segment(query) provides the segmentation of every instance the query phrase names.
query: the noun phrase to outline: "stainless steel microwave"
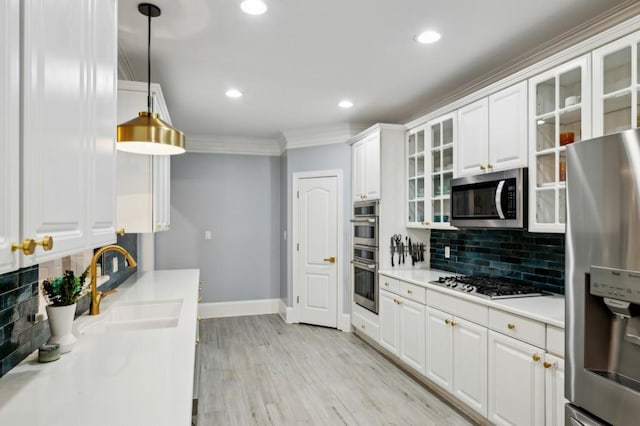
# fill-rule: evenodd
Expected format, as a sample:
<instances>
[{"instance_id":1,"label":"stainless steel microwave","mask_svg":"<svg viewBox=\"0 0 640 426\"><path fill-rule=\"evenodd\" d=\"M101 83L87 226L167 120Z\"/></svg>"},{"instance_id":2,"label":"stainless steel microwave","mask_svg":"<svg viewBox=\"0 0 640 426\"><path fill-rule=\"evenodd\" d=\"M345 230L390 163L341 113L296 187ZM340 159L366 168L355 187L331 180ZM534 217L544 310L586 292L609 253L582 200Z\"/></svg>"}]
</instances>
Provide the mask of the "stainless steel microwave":
<instances>
[{"instance_id":1,"label":"stainless steel microwave","mask_svg":"<svg viewBox=\"0 0 640 426\"><path fill-rule=\"evenodd\" d=\"M502 228L523 229L527 227L527 186L528 168L520 168L484 174L452 179L451 184L451 225L462 228Z\"/></svg>"}]
</instances>

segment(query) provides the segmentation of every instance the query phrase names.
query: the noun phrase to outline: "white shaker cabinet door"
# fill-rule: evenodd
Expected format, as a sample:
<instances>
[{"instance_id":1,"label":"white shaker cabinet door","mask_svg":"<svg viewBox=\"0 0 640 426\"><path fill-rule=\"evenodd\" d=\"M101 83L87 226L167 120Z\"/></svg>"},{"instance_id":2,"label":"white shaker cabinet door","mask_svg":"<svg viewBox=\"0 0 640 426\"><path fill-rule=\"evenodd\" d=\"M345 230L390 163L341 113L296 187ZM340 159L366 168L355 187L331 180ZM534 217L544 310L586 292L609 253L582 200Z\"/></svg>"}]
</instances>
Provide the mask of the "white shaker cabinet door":
<instances>
[{"instance_id":1,"label":"white shaker cabinet door","mask_svg":"<svg viewBox=\"0 0 640 426\"><path fill-rule=\"evenodd\" d=\"M366 198L370 200L380 198L380 133L375 133L367 138L365 142L366 148L366 171L365 175L366 189Z\"/></svg>"},{"instance_id":2,"label":"white shaker cabinet door","mask_svg":"<svg viewBox=\"0 0 640 426\"><path fill-rule=\"evenodd\" d=\"M380 299L379 310L380 332L380 345L395 355L399 355L399 309L396 301L398 297L391 293L381 290L379 293Z\"/></svg>"},{"instance_id":3,"label":"white shaker cabinet door","mask_svg":"<svg viewBox=\"0 0 640 426\"><path fill-rule=\"evenodd\" d=\"M20 5L19 0L8 0L0 3L0 28L4 29L0 34L0 274L18 269L20 254L11 250L12 243L17 243L20 237L19 220L20 209L19 178L19 118L20 110L15 106L19 105L19 94L20 22Z\"/></svg>"},{"instance_id":4,"label":"white shaker cabinet door","mask_svg":"<svg viewBox=\"0 0 640 426\"><path fill-rule=\"evenodd\" d=\"M488 351L487 346L488 330L484 327L462 319L454 317L452 324L453 334L453 394L459 399L482 415L487 417L487 385L488 381L487 364Z\"/></svg>"},{"instance_id":5,"label":"white shaker cabinet door","mask_svg":"<svg viewBox=\"0 0 640 426\"><path fill-rule=\"evenodd\" d=\"M488 168L493 171L527 166L528 151L527 136L527 81L515 85L489 96L489 130L490 140L488 146L489 151Z\"/></svg>"},{"instance_id":6,"label":"white shaker cabinet door","mask_svg":"<svg viewBox=\"0 0 640 426\"><path fill-rule=\"evenodd\" d=\"M39 246L34 255L24 257L25 264L34 264L75 252L84 248L87 240L86 230L87 156L89 145L87 126L88 93L86 81L89 73L86 57L90 46L86 32L89 3L78 0L51 1L43 0L25 0L23 4L23 149L22 156L23 212L23 237L40 240L46 235L52 236L54 241L53 250L44 252Z\"/></svg>"},{"instance_id":7,"label":"white shaker cabinet door","mask_svg":"<svg viewBox=\"0 0 640 426\"><path fill-rule=\"evenodd\" d=\"M484 98L458 110L458 134L456 176L463 176L479 174L487 171L488 161L488 146L489 142L488 119L488 99Z\"/></svg>"},{"instance_id":8,"label":"white shaker cabinet door","mask_svg":"<svg viewBox=\"0 0 640 426\"><path fill-rule=\"evenodd\" d=\"M453 334L451 325L452 319L451 315L427 306L426 311L426 367L425 376L449 392L453 392L453 355L452 351L453 345Z\"/></svg>"},{"instance_id":9,"label":"white shaker cabinet door","mask_svg":"<svg viewBox=\"0 0 640 426\"><path fill-rule=\"evenodd\" d=\"M549 354L545 354L545 359L544 364L545 370L545 396L546 426L564 426L565 422L565 405L568 401L564 398L564 359Z\"/></svg>"},{"instance_id":10,"label":"white shaker cabinet door","mask_svg":"<svg viewBox=\"0 0 640 426\"><path fill-rule=\"evenodd\" d=\"M425 306L407 299L398 297L400 309L399 317L400 323L400 346L399 354L401 359L408 365L417 371L424 374L425 354Z\"/></svg>"},{"instance_id":11,"label":"white shaker cabinet door","mask_svg":"<svg viewBox=\"0 0 640 426\"><path fill-rule=\"evenodd\" d=\"M545 393L543 361L544 351L539 348L493 331L489 331L489 392L488 417L490 421L497 425L540 426L545 425Z\"/></svg>"}]
</instances>

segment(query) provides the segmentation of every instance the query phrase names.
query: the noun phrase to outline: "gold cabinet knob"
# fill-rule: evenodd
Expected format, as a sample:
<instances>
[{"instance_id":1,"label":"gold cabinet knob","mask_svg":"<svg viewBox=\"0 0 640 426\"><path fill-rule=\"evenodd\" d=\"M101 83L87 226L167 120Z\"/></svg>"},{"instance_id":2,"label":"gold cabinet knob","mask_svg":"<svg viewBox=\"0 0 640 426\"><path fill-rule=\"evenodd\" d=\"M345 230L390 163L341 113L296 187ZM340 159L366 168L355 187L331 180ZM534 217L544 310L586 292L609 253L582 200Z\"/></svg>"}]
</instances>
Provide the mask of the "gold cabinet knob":
<instances>
[{"instance_id":1,"label":"gold cabinet knob","mask_svg":"<svg viewBox=\"0 0 640 426\"><path fill-rule=\"evenodd\" d=\"M325 261L328 261L330 263L335 263L336 259L336 258L332 256L332 257L322 259Z\"/></svg>"},{"instance_id":2,"label":"gold cabinet knob","mask_svg":"<svg viewBox=\"0 0 640 426\"><path fill-rule=\"evenodd\" d=\"M488 169L492 169L493 167L493 165L492 164L488 164L487 167Z\"/></svg>"},{"instance_id":3,"label":"gold cabinet knob","mask_svg":"<svg viewBox=\"0 0 640 426\"><path fill-rule=\"evenodd\" d=\"M516 325L512 323L508 323L507 326L508 329L511 330L515 329L516 327Z\"/></svg>"},{"instance_id":4,"label":"gold cabinet knob","mask_svg":"<svg viewBox=\"0 0 640 426\"><path fill-rule=\"evenodd\" d=\"M423 225L427 226L430 225L430 222L426 221L423 221L422 224Z\"/></svg>"},{"instance_id":5,"label":"gold cabinet knob","mask_svg":"<svg viewBox=\"0 0 640 426\"><path fill-rule=\"evenodd\" d=\"M195 343L197 345L201 344L200 343L200 339L198 338L196 338Z\"/></svg>"},{"instance_id":6,"label":"gold cabinet knob","mask_svg":"<svg viewBox=\"0 0 640 426\"><path fill-rule=\"evenodd\" d=\"M486 170L486 167L484 165L480 165L479 169L480 167L480 171L481 169L482 171Z\"/></svg>"},{"instance_id":7,"label":"gold cabinet knob","mask_svg":"<svg viewBox=\"0 0 640 426\"><path fill-rule=\"evenodd\" d=\"M544 361L543 364L544 368L547 369L553 366L553 364L547 361Z\"/></svg>"},{"instance_id":8,"label":"gold cabinet knob","mask_svg":"<svg viewBox=\"0 0 640 426\"><path fill-rule=\"evenodd\" d=\"M445 319L444 321L446 325L450 325L451 321L449 319Z\"/></svg>"},{"instance_id":9,"label":"gold cabinet knob","mask_svg":"<svg viewBox=\"0 0 640 426\"><path fill-rule=\"evenodd\" d=\"M11 248L12 252L16 251L17 250L22 250L25 256L26 255L32 255L35 251L36 245L36 241L33 239L24 239L22 243L20 243L22 244L12 243Z\"/></svg>"},{"instance_id":10,"label":"gold cabinet knob","mask_svg":"<svg viewBox=\"0 0 640 426\"><path fill-rule=\"evenodd\" d=\"M365 328L365 324L363 322L361 325L362 330L363 329Z\"/></svg>"},{"instance_id":11,"label":"gold cabinet knob","mask_svg":"<svg viewBox=\"0 0 640 426\"><path fill-rule=\"evenodd\" d=\"M200 316L197 316L197 320L199 323L202 319Z\"/></svg>"},{"instance_id":12,"label":"gold cabinet knob","mask_svg":"<svg viewBox=\"0 0 640 426\"><path fill-rule=\"evenodd\" d=\"M117 234L115 235L124 236L125 234L125 228L119 228L121 229L117 229L115 233Z\"/></svg>"},{"instance_id":13,"label":"gold cabinet knob","mask_svg":"<svg viewBox=\"0 0 640 426\"><path fill-rule=\"evenodd\" d=\"M401 305L402 301L395 299L394 298L394 302L399 305L400 303Z\"/></svg>"},{"instance_id":14,"label":"gold cabinet knob","mask_svg":"<svg viewBox=\"0 0 640 426\"><path fill-rule=\"evenodd\" d=\"M156 229L160 229L162 225L159 223L158 223L155 225Z\"/></svg>"},{"instance_id":15,"label":"gold cabinet knob","mask_svg":"<svg viewBox=\"0 0 640 426\"><path fill-rule=\"evenodd\" d=\"M454 321L452 321L451 323L451 327L452 326L454 327L458 325L458 323Z\"/></svg>"},{"instance_id":16,"label":"gold cabinet knob","mask_svg":"<svg viewBox=\"0 0 640 426\"><path fill-rule=\"evenodd\" d=\"M45 251L49 251L52 250L53 246L53 238L50 236L43 236L45 237L41 240L37 240L35 241L35 245L37 245L42 246Z\"/></svg>"},{"instance_id":17,"label":"gold cabinet knob","mask_svg":"<svg viewBox=\"0 0 640 426\"><path fill-rule=\"evenodd\" d=\"M537 362L542 358L536 353L535 352L532 356L532 360L535 362Z\"/></svg>"},{"instance_id":18,"label":"gold cabinet knob","mask_svg":"<svg viewBox=\"0 0 640 426\"><path fill-rule=\"evenodd\" d=\"M200 297L202 296L198 297L198 302L199 304L202 300L202 297Z\"/></svg>"},{"instance_id":19,"label":"gold cabinet knob","mask_svg":"<svg viewBox=\"0 0 640 426\"><path fill-rule=\"evenodd\" d=\"M387 282L384 283L385 287L389 287L389 283Z\"/></svg>"},{"instance_id":20,"label":"gold cabinet knob","mask_svg":"<svg viewBox=\"0 0 640 426\"><path fill-rule=\"evenodd\" d=\"M413 291L410 289L408 289L407 292L409 295L413 294Z\"/></svg>"}]
</instances>

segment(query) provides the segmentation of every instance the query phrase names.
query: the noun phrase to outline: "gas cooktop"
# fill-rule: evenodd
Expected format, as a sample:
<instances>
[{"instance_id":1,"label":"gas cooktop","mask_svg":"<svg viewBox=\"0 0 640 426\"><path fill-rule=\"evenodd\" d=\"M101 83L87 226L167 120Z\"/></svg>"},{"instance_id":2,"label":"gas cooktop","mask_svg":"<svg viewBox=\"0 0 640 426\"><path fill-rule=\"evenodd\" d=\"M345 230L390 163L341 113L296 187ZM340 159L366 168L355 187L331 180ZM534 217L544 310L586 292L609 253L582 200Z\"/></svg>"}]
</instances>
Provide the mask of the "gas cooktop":
<instances>
[{"instance_id":1,"label":"gas cooktop","mask_svg":"<svg viewBox=\"0 0 640 426\"><path fill-rule=\"evenodd\" d=\"M448 276L441 277L436 281L430 283L454 290L474 295L491 299L497 299L521 297L538 296L547 295L548 293L540 290L532 286L521 284L515 284L499 278L480 276Z\"/></svg>"}]
</instances>

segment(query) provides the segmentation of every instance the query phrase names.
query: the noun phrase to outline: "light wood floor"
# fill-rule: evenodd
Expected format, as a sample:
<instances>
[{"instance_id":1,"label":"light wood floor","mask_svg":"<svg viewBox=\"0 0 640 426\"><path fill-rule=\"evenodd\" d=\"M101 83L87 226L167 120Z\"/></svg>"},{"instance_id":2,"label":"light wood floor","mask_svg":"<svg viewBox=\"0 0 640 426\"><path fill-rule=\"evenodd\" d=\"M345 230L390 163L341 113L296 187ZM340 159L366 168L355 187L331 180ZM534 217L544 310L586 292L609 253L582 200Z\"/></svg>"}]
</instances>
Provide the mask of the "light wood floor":
<instances>
[{"instance_id":1,"label":"light wood floor","mask_svg":"<svg viewBox=\"0 0 640 426\"><path fill-rule=\"evenodd\" d=\"M386 359L353 334L315 326L286 324L277 314L203 320L200 325L200 344L201 368L198 419L198 426L220 425L470 425L468 421L409 377Z\"/></svg>"}]
</instances>

